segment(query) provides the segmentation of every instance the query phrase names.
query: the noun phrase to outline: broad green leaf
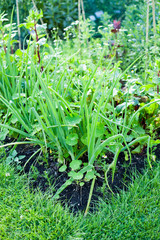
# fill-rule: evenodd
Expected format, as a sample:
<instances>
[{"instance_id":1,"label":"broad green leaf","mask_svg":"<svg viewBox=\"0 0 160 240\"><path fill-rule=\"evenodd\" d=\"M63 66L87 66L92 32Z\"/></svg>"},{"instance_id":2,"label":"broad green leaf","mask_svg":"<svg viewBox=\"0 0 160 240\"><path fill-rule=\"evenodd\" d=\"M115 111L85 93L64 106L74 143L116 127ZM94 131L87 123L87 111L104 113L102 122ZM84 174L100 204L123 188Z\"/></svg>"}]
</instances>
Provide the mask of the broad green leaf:
<instances>
[{"instance_id":1,"label":"broad green leaf","mask_svg":"<svg viewBox=\"0 0 160 240\"><path fill-rule=\"evenodd\" d=\"M24 54L23 53L19 48L18 50L16 50L15 54L20 57Z\"/></svg>"},{"instance_id":2,"label":"broad green leaf","mask_svg":"<svg viewBox=\"0 0 160 240\"><path fill-rule=\"evenodd\" d=\"M157 146L155 145L160 144L160 139L156 139L158 140L151 140L151 146Z\"/></svg>"},{"instance_id":3,"label":"broad green leaf","mask_svg":"<svg viewBox=\"0 0 160 240\"><path fill-rule=\"evenodd\" d=\"M148 91L155 86L153 85L155 84L149 84L145 85L141 85L143 86L140 88L145 88L146 91Z\"/></svg>"},{"instance_id":4,"label":"broad green leaf","mask_svg":"<svg viewBox=\"0 0 160 240\"><path fill-rule=\"evenodd\" d=\"M89 181L94 178L95 174L94 175L94 171L90 171L86 173L85 178L88 182Z\"/></svg>"},{"instance_id":5,"label":"broad green leaf","mask_svg":"<svg viewBox=\"0 0 160 240\"><path fill-rule=\"evenodd\" d=\"M71 166L72 170L78 170L79 169L81 164L82 164L82 161L80 160L73 160L70 164L70 168Z\"/></svg>"},{"instance_id":6,"label":"broad green leaf","mask_svg":"<svg viewBox=\"0 0 160 240\"><path fill-rule=\"evenodd\" d=\"M131 152L135 154L136 153L140 153L141 151L141 146L140 145L133 150Z\"/></svg>"},{"instance_id":7,"label":"broad green leaf","mask_svg":"<svg viewBox=\"0 0 160 240\"><path fill-rule=\"evenodd\" d=\"M25 23L24 26L28 29L33 28L35 24L34 22L28 22L30 23Z\"/></svg>"},{"instance_id":8,"label":"broad green leaf","mask_svg":"<svg viewBox=\"0 0 160 240\"><path fill-rule=\"evenodd\" d=\"M84 145L88 145L87 136L87 134L85 134L81 137L81 141Z\"/></svg>"},{"instance_id":9,"label":"broad green leaf","mask_svg":"<svg viewBox=\"0 0 160 240\"><path fill-rule=\"evenodd\" d=\"M133 140L134 136L135 135L129 134L131 135L127 135L125 138L126 142L131 142Z\"/></svg>"},{"instance_id":10,"label":"broad green leaf","mask_svg":"<svg viewBox=\"0 0 160 240\"><path fill-rule=\"evenodd\" d=\"M81 187L84 186L84 182L80 182L80 184L79 184Z\"/></svg>"},{"instance_id":11,"label":"broad green leaf","mask_svg":"<svg viewBox=\"0 0 160 240\"><path fill-rule=\"evenodd\" d=\"M0 140L5 140L6 137L9 132L8 129L3 129L0 133Z\"/></svg>"},{"instance_id":12,"label":"broad green leaf","mask_svg":"<svg viewBox=\"0 0 160 240\"><path fill-rule=\"evenodd\" d=\"M74 114L76 115L69 115L66 117L65 118L66 125L75 125L80 123L81 121L81 116Z\"/></svg>"},{"instance_id":13,"label":"broad green leaf","mask_svg":"<svg viewBox=\"0 0 160 240\"><path fill-rule=\"evenodd\" d=\"M14 115L12 115L11 119L11 123L16 124L14 123L18 122L18 120L16 116Z\"/></svg>"},{"instance_id":14,"label":"broad green leaf","mask_svg":"<svg viewBox=\"0 0 160 240\"><path fill-rule=\"evenodd\" d=\"M41 46L43 46L46 42L46 38L41 38L37 43Z\"/></svg>"},{"instance_id":15,"label":"broad green leaf","mask_svg":"<svg viewBox=\"0 0 160 240\"><path fill-rule=\"evenodd\" d=\"M134 132L135 130L138 134L142 135L145 134L145 130L140 126L136 126L138 127L134 127Z\"/></svg>"},{"instance_id":16,"label":"broad green leaf","mask_svg":"<svg viewBox=\"0 0 160 240\"><path fill-rule=\"evenodd\" d=\"M68 168L66 167L68 166L64 165L59 168L59 172L63 172Z\"/></svg>"},{"instance_id":17,"label":"broad green leaf","mask_svg":"<svg viewBox=\"0 0 160 240\"><path fill-rule=\"evenodd\" d=\"M83 174L80 172L76 172L72 171L68 173L68 176L73 178L75 180L81 180L83 178Z\"/></svg>"},{"instance_id":18,"label":"broad green leaf","mask_svg":"<svg viewBox=\"0 0 160 240\"><path fill-rule=\"evenodd\" d=\"M76 133L72 133L74 134L69 134L71 135L67 136L66 141L67 144L71 146L73 146L77 144L78 142L78 135Z\"/></svg>"},{"instance_id":19,"label":"broad green leaf","mask_svg":"<svg viewBox=\"0 0 160 240\"><path fill-rule=\"evenodd\" d=\"M146 106L146 111L148 114L152 114L157 110L159 106L158 103L151 103L151 105L147 107ZM151 100L151 102L152 102L152 101Z\"/></svg>"},{"instance_id":20,"label":"broad green leaf","mask_svg":"<svg viewBox=\"0 0 160 240\"><path fill-rule=\"evenodd\" d=\"M25 158L27 156L23 155L19 155L18 158L20 160Z\"/></svg>"},{"instance_id":21,"label":"broad green leaf","mask_svg":"<svg viewBox=\"0 0 160 240\"><path fill-rule=\"evenodd\" d=\"M105 133L105 131L104 124L99 122L98 121L96 128L96 137L99 137Z\"/></svg>"}]
</instances>

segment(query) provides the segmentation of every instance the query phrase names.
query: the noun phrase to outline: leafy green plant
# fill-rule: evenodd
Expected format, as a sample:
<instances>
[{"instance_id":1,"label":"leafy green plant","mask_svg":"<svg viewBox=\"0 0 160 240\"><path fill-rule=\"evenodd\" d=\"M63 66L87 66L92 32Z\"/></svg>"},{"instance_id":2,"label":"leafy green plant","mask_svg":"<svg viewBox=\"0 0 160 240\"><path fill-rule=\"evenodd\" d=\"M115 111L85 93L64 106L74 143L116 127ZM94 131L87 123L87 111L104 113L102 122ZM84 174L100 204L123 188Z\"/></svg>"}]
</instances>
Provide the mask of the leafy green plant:
<instances>
[{"instance_id":1,"label":"leafy green plant","mask_svg":"<svg viewBox=\"0 0 160 240\"><path fill-rule=\"evenodd\" d=\"M85 216L88 211L96 179L101 176L96 167L98 164L104 173L104 178L106 185L110 188L108 181L108 173L112 170L112 182L114 179L119 153L125 151L126 159L131 161L131 151L139 152L143 146L147 146L147 157L148 163L152 168L152 161L149 155L149 148L153 143L151 137L156 137L151 134L151 130L159 121L159 105L160 99L156 92L148 91L148 81L145 86L133 68L139 69L137 67L144 55L140 56L127 67L125 61L120 61L114 58L115 50L112 58L105 57L110 54L110 48L108 42L115 36L116 45L124 33L120 28L120 22L114 21L114 29L108 25L107 35L104 28L98 28L102 35L102 39L97 39L91 38L93 33L93 27L89 21L80 22L80 35L77 26L79 22L73 24L65 30L65 41L56 38L52 47L47 43L46 34L41 31L46 29L38 23L39 19L43 16L41 12L31 10L29 15L25 23L20 25L25 27L30 31L31 37L29 40L27 49L23 50L18 49L13 55L11 60L10 55L2 60L1 75L6 77L2 77L0 100L3 106L1 109L2 122L0 123L1 133L0 137L3 141L7 134L15 138L15 142L0 146L1 149L3 146L31 143L41 146L37 151L42 150L46 155L49 148L53 152L59 164L59 172L68 172L68 180L58 189L53 198L58 198L62 191L69 185L75 181L83 187L84 181L92 181ZM101 156L105 155L107 151L112 152L114 156L111 162L103 161ZM9 160L13 161L13 157Z\"/></svg>"},{"instance_id":2,"label":"leafy green plant","mask_svg":"<svg viewBox=\"0 0 160 240\"><path fill-rule=\"evenodd\" d=\"M17 152L18 151L15 150L11 151L9 155L6 159L6 164L11 165L11 164L14 165L15 164L17 169L20 170L22 170L22 166L21 168L20 163L21 159L25 158L25 155L18 155L17 157Z\"/></svg>"},{"instance_id":3,"label":"leafy green plant","mask_svg":"<svg viewBox=\"0 0 160 240\"><path fill-rule=\"evenodd\" d=\"M30 10L29 16L27 17L26 22L26 23L18 25L20 26L18 27L23 27L23 26L30 31L31 36L33 40L33 42L29 40L29 45L35 45L35 49L38 60L38 64L41 64L40 47L41 46L47 46L46 43L46 38L43 37L47 34L44 34L44 30L46 30L46 26L44 25L39 25L38 22L43 16L43 14L42 9L39 14L39 12L34 10ZM41 66L41 70L43 71L43 66Z\"/></svg>"}]
</instances>

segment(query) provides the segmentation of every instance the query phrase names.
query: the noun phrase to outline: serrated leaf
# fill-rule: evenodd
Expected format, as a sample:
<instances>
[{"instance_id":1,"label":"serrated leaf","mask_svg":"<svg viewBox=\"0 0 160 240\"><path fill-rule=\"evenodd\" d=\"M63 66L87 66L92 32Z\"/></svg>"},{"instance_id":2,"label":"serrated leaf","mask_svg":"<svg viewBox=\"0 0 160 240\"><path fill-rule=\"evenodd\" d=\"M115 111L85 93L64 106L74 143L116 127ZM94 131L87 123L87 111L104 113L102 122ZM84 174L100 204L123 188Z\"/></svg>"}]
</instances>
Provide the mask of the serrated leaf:
<instances>
[{"instance_id":1,"label":"serrated leaf","mask_svg":"<svg viewBox=\"0 0 160 240\"><path fill-rule=\"evenodd\" d=\"M28 29L33 28L35 24L33 23L35 22L31 22L29 23L25 23L24 26Z\"/></svg>"}]
</instances>

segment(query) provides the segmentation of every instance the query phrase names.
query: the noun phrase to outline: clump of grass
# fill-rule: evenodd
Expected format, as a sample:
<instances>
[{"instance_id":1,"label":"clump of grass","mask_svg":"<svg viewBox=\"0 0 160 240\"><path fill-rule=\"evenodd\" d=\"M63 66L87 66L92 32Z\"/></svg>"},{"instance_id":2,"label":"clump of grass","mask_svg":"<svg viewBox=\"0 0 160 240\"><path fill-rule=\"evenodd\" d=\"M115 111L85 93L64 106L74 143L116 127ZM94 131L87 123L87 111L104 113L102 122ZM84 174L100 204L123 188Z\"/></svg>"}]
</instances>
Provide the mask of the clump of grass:
<instances>
[{"instance_id":1,"label":"clump of grass","mask_svg":"<svg viewBox=\"0 0 160 240\"><path fill-rule=\"evenodd\" d=\"M26 176L17 176L14 172L10 167L6 166L1 163L0 166L0 183L1 181L0 190L0 239L6 240L7 239L61 239L68 239L72 233L74 237L78 236L77 230L80 223L81 218L73 217L73 214L68 211L67 209L63 209L59 203L55 203L52 199L52 196L48 193L44 195L40 192L36 192L35 194L30 192L27 186L27 180Z\"/></svg>"},{"instance_id":2,"label":"clump of grass","mask_svg":"<svg viewBox=\"0 0 160 240\"><path fill-rule=\"evenodd\" d=\"M159 224L160 218L160 197L159 193L160 189L160 163L152 170L146 170L144 175L140 175L136 174L136 179L129 187L127 192L123 191L114 198L113 197L108 205L105 201L101 202L99 210L95 215L91 214L90 217L86 218L82 226L86 226L84 232L85 230L86 235L85 239L149 239L160 239L160 228Z\"/></svg>"},{"instance_id":3,"label":"clump of grass","mask_svg":"<svg viewBox=\"0 0 160 240\"><path fill-rule=\"evenodd\" d=\"M98 208L98 211L90 213L84 218L81 213L74 215L66 208L64 209L60 204L53 200L52 196L49 192L44 195L39 191L34 194L29 190L26 176L18 176L11 167L5 164L3 159L0 164L0 219L0 239L4 240L19 239L91 239L160 239L160 228L159 224L160 218L160 197L159 193L160 189L160 165L159 163L151 169L146 170L144 175L136 174L136 179L129 187L127 192L122 191L110 200L108 204L104 201L101 201Z\"/></svg>"}]
</instances>

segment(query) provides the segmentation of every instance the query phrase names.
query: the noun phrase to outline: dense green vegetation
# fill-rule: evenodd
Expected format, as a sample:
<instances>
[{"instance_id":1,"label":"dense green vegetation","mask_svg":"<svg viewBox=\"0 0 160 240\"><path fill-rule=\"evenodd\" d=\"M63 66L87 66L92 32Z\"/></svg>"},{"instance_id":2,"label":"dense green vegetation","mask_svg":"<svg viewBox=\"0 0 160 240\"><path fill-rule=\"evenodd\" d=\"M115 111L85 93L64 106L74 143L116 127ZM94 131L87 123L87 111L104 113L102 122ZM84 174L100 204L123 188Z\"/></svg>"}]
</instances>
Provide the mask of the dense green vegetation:
<instances>
[{"instance_id":1,"label":"dense green vegetation","mask_svg":"<svg viewBox=\"0 0 160 240\"><path fill-rule=\"evenodd\" d=\"M15 10L13 16L13 22L17 24L17 3L18 1L19 16L19 20L21 24L29 14L29 10L35 6L39 9L43 9L42 10L44 14L43 18L43 22L47 24L47 29L51 36L52 29L58 28L58 32L61 37L63 37L63 29L68 26L74 21L78 20L78 0L28 0L30 1L24 0L4 0L0 2L0 12L5 12L8 14L9 20L11 15L13 6ZM82 0L84 1L79 0L84 6L85 15L87 18L92 15L95 19L96 24L100 24L99 23L100 18L95 15L98 11L106 12L114 19L124 18L124 14L127 7L131 5L131 4L137 6L145 0L125 0L121 1L115 0L116 1L106 0L99 0L101 1L93 0ZM21 36L22 41L27 33L27 32L22 30Z\"/></svg>"},{"instance_id":2,"label":"dense green vegetation","mask_svg":"<svg viewBox=\"0 0 160 240\"><path fill-rule=\"evenodd\" d=\"M95 33L95 22L88 20L83 20L83 15L69 26L66 22L61 28L63 32L63 40L59 36L58 28L52 29L52 37L48 36L47 25L42 22L47 11L31 9L26 20L18 26L11 22L14 18L14 10L9 23L6 13L0 13L0 133L1 149L12 145L9 152L3 160L0 168L2 183L1 189L2 201L2 230L2 238L7 239L20 239L18 238L33 239L64 239L101 239L106 236L110 239L127 239L157 239L158 233L158 215L159 166L153 168L157 159L153 151L156 145L160 143L159 135L160 129L160 99L159 90L160 70L159 45L157 41L160 31L160 23L157 17L160 11L160 3L148 3L141 1L138 5L132 4L127 7L123 21L114 20L105 12L100 19L101 24ZM98 213L89 216L82 220L82 215L74 216L55 202L59 196L67 186L75 182L82 187L87 182L92 181L85 217L88 212L91 197L95 182L98 178L102 178L105 188L110 188L107 175L112 174L112 182L117 171L117 161L120 153L124 151L125 161L132 162L131 153L141 153L145 148L147 152L146 162L148 166L147 173L141 177L142 181L136 180L127 193L123 192L109 204L102 202ZM58 163L59 172L65 172L69 175L65 183L56 191L46 193L44 197L40 193L32 194L27 187L26 176L15 176L11 166L22 171L20 161L24 156L17 157L14 150L18 144L29 144L33 146L38 146L36 154L42 152L47 165L48 154L52 155L53 161ZM26 48L21 47L16 39L18 28L29 34L22 43ZM114 159L107 159L108 153L112 153ZM97 231L97 227L102 225L101 231ZM119 224L122 219L122 213L124 217L123 221ZM38 3L45 4L44 1ZM31 160L33 155L27 161Z\"/></svg>"}]
</instances>

